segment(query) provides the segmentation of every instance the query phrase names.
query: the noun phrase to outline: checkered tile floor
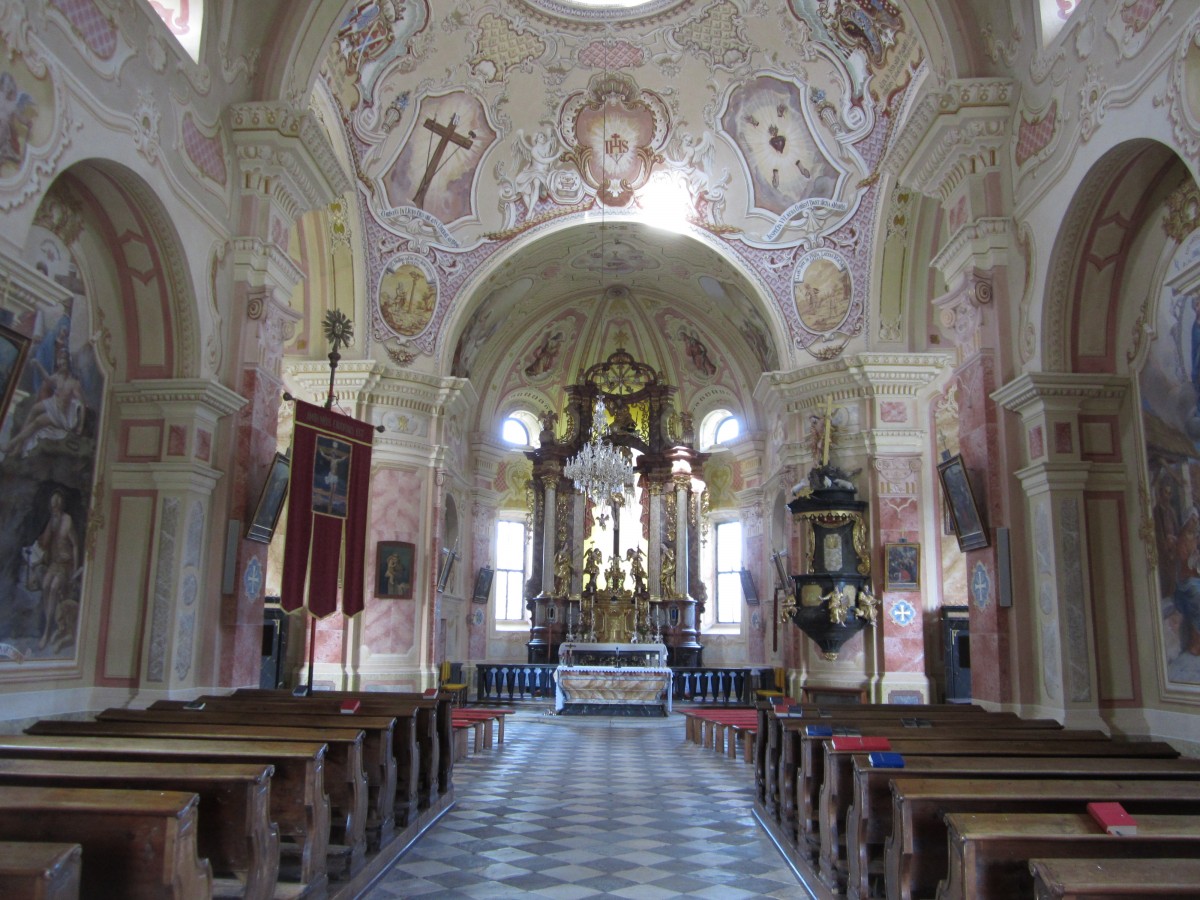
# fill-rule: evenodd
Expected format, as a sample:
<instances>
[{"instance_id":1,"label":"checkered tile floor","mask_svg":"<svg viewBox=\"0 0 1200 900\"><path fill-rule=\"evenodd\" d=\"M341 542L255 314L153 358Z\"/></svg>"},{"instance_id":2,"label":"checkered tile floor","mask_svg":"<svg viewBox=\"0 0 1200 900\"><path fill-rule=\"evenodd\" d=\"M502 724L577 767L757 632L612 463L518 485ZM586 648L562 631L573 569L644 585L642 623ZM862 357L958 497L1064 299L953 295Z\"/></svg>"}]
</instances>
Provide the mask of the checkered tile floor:
<instances>
[{"instance_id":1,"label":"checkered tile floor","mask_svg":"<svg viewBox=\"0 0 1200 900\"><path fill-rule=\"evenodd\" d=\"M753 774L750 767L685 741L683 718L557 717L533 710L509 716L504 744L455 765L456 804L364 895L371 900L402 898L552 898L556 900L613 897L642 900L689 897L717 900L798 897L807 893L752 815Z\"/></svg>"}]
</instances>

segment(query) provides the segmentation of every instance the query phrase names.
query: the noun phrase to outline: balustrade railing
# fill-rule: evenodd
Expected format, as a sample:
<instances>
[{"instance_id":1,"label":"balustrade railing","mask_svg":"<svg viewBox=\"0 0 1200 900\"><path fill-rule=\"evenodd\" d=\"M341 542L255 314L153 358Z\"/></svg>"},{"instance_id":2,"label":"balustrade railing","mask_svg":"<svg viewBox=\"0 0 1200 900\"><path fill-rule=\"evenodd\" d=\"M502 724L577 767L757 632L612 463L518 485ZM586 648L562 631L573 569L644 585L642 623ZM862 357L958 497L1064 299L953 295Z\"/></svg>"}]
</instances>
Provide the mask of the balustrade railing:
<instances>
[{"instance_id":1,"label":"balustrade railing","mask_svg":"<svg viewBox=\"0 0 1200 900\"><path fill-rule=\"evenodd\" d=\"M753 668L701 667L673 667L672 684L674 702L752 705L764 671L770 674L770 670Z\"/></svg>"},{"instance_id":2,"label":"balustrade railing","mask_svg":"<svg viewBox=\"0 0 1200 900\"><path fill-rule=\"evenodd\" d=\"M477 683L477 702L554 698L556 665L530 664L498 664L476 663Z\"/></svg>"}]
</instances>

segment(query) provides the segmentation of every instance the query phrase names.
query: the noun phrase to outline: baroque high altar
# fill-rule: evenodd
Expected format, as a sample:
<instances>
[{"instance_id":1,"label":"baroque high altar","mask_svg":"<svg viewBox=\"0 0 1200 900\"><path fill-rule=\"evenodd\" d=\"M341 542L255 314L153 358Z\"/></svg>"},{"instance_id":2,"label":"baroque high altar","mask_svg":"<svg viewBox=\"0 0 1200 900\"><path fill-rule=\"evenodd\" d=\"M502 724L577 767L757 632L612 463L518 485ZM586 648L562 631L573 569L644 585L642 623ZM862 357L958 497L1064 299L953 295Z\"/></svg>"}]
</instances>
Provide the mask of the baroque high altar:
<instances>
[{"instance_id":1,"label":"baroque high altar","mask_svg":"<svg viewBox=\"0 0 1200 900\"><path fill-rule=\"evenodd\" d=\"M698 620L707 594L699 575L699 528L702 485L698 471L708 456L697 452L690 416L675 409L672 399L677 388L662 382L656 370L620 349L582 373L578 383L566 387L566 407L561 424L554 413L544 418L539 447L526 453L533 463L531 508L534 572L526 587L526 602L533 616L527 657L530 663L558 663L558 646L565 641L665 644L671 666L702 666ZM563 470L589 441L587 423L593 422L597 404L602 404L607 441L633 464L637 482L631 500L616 500L607 507L596 505L579 490Z\"/></svg>"}]
</instances>

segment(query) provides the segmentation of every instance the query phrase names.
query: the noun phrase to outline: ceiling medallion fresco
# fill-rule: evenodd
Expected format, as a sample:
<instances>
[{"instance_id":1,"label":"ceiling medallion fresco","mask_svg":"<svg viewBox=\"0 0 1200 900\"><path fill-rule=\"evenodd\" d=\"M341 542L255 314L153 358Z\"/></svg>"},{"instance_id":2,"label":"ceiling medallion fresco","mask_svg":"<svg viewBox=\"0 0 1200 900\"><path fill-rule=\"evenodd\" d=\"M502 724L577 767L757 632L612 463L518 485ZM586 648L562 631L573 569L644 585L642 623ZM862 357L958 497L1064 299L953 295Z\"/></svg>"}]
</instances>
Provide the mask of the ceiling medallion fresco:
<instances>
[{"instance_id":1,"label":"ceiling medallion fresco","mask_svg":"<svg viewBox=\"0 0 1200 900\"><path fill-rule=\"evenodd\" d=\"M665 104L655 93L639 90L632 80L619 74L605 74L592 79L586 92L577 92L566 99L560 118L561 136L569 148L563 155L564 160L572 162L587 185L602 204L612 207L626 207L637 191L648 182L655 165L663 161L662 152L669 132L669 117Z\"/></svg>"},{"instance_id":2,"label":"ceiling medallion fresco","mask_svg":"<svg viewBox=\"0 0 1200 900\"><path fill-rule=\"evenodd\" d=\"M826 359L864 332L879 168L914 81L924 70L922 45L889 0L778 0L779 16L747 16L731 1L659 0L630 7L588 7L563 0L519 0L531 14L512 14L510 3L462 3L448 11L425 0L364 0L353 4L332 36L321 82L342 124L362 203L368 284L376 285L371 335L391 356L430 364L455 303L509 297L514 273L496 267L503 249L524 255L567 223L581 223L601 209L637 219L657 211L661 187L681 198L677 217L706 248L737 262L731 270L751 313L718 302L711 313L727 334L748 344L739 352L779 365L772 330L748 297L756 292L771 299L792 347ZM509 301L505 315L480 314L458 322L453 371L468 371L490 337L508 343L516 318L546 302L551 278L539 272L520 311ZM694 337L692 368L704 372L703 358L729 355L712 333ZM624 258L621 278L636 297L650 267ZM710 266L692 257L678 282L686 292ZM597 254L576 237L557 264ZM568 263L561 289L579 290L584 270ZM600 38L588 22L621 22L620 36ZM604 246L604 257L585 267L614 275ZM425 288L404 287L417 274ZM545 322L532 331L544 344Z\"/></svg>"}]
</instances>

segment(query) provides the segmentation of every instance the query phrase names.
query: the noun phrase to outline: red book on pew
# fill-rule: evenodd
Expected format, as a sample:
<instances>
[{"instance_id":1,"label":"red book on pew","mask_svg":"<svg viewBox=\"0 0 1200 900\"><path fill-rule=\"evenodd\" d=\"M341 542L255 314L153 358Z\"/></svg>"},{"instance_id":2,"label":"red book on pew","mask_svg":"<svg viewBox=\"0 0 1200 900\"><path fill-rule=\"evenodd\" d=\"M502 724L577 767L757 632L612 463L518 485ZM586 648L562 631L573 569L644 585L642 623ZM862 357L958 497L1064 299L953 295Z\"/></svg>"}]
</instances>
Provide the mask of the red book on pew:
<instances>
[{"instance_id":1,"label":"red book on pew","mask_svg":"<svg viewBox=\"0 0 1200 900\"><path fill-rule=\"evenodd\" d=\"M357 713L361 706L361 701L357 699L344 699L340 705L340 712L343 714L352 714Z\"/></svg>"},{"instance_id":2,"label":"red book on pew","mask_svg":"<svg viewBox=\"0 0 1200 900\"><path fill-rule=\"evenodd\" d=\"M874 751L891 751L890 741L886 738L865 736L861 737L837 736L832 738L832 745L834 750L867 752Z\"/></svg>"},{"instance_id":3,"label":"red book on pew","mask_svg":"<svg viewBox=\"0 0 1200 900\"><path fill-rule=\"evenodd\" d=\"M1135 819L1127 813L1123 806L1118 802L1093 802L1087 804L1087 810L1092 817L1110 835L1137 835L1137 824Z\"/></svg>"}]
</instances>

